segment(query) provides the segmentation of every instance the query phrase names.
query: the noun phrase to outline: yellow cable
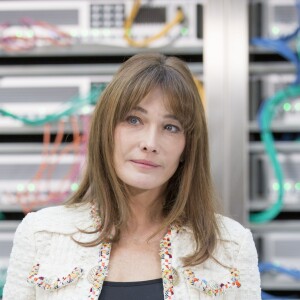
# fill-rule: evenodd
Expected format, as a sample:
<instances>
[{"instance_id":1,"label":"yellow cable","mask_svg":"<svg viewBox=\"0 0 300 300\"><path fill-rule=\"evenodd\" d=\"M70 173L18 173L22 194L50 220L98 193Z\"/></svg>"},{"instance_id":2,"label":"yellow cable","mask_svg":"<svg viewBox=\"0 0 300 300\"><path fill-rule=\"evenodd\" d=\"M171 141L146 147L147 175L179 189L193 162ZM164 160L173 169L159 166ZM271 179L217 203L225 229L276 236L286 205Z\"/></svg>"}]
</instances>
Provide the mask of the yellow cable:
<instances>
[{"instance_id":1,"label":"yellow cable","mask_svg":"<svg viewBox=\"0 0 300 300\"><path fill-rule=\"evenodd\" d=\"M141 0L135 0L135 1L132 8L131 12L129 16L125 21L124 23L125 35L128 34L129 34L130 28L140 8L141 4Z\"/></svg>"},{"instance_id":2,"label":"yellow cable","mask_svg":"<svg viewBox=\"0 0 300 300\"><path fill-rule=\"evenodd\" d=\"M184 20L184 15L181 8L178 8L176 15L174 19L164 26L160 32L150 37L143 39L145 40L137 41L135 40L130 37L130 33L133 22L136 17L141 5L141 0L135 0L132 10L128 18L125 20L124 25L124 37L130 46L137 47L146 47L154 41L162 37L168 33L174 26L178 24Z\"/></svg>"},{"instance_id":3,"label":"yellow cable","mask_svg":"<svg viewBox=\"0 0 300 300\"><path fill-rule=\"evenodd\" d=\"M201 101L204 107L205 110L206 108L206 104L205 93L203 85L200 81L199 79L194 76L193 77L194 81L196 85L198 92L200 96Z\"/></svg>"}]
</instances>

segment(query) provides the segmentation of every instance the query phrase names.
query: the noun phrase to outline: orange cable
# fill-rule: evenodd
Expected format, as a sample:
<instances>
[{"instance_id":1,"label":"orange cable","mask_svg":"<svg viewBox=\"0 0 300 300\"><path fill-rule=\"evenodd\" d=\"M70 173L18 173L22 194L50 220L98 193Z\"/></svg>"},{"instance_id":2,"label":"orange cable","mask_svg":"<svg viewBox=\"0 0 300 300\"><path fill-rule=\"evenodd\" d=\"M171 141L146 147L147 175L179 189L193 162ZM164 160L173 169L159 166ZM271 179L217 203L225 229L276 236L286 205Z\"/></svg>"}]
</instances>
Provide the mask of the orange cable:
<instances>
[{"instance_id":1,"label":"orange cable","mask_svg":"<svg viewBox=\"0 0 300 300\"><path fill-rule=\"evenodd\" d=\"M28 200L29 192L28 188L30 183L41 177L47 165L43 160L42 161L37 171L33 177L27 184L25 189L24 192L18 192L16 193L17 203L18 201L20 205L22 209L22 210L25 214L31 211L31 207L30 203L26 203L25 199L27 198ZM43 144L42 157L47 157L48 155L48 150L51 138L51 131L50 124L45 124L44 129L43 140Z\"/></svg>"},{"instance_id":2,"label":"orange cable","mask_svg":"<svg viewBox=\"0 0 300 300\"><path fill-rule=\"evenodd\" d=\"M72 152L78 154L78 150L80 145L81 140L80 131L78 124L78 121L76 117L71 117L71 121L73 137L73 142L64 147L59 153L60 157L65 154L69 152L73 149L75 150ZM65 188L63 188L64 183L66 179L68 179L73 172L76 167L77 169L77 165L76 160L74 155L74 163L70 166L68 171L64 177L63 176L62 181L61 188L57 190L60 192L53 192L49 191L48 197L48 201L51 201L51 198L57 197L61 195L64 195ZM56 164L59 163L59 158Z\"/></svg>"}]
</instances>

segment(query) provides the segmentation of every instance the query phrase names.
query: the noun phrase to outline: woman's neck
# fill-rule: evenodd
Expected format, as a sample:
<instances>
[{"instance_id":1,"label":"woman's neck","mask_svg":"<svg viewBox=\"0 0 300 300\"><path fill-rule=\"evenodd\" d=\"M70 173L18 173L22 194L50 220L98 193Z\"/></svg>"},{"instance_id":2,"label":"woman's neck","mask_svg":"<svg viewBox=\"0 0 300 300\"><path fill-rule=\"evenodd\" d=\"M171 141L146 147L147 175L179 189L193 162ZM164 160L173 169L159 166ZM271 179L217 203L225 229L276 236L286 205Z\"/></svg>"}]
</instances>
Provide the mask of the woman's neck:
<instances>
[{"instance_id":1,"label":"woman's neck","mask_svg":"<svg viewBox=\"0 0 300 300\"><path fill-rule=\"evenodd\" d=\"M129 203L131 211L131 216L127 224L126 228L123 232L124 235L129 236L141 237L141 239L147 238L159 230L163 222L163 209L164 197L157 191L140 191L130 191L131 196L129 200Z\"/></svg>"}]
</instances>

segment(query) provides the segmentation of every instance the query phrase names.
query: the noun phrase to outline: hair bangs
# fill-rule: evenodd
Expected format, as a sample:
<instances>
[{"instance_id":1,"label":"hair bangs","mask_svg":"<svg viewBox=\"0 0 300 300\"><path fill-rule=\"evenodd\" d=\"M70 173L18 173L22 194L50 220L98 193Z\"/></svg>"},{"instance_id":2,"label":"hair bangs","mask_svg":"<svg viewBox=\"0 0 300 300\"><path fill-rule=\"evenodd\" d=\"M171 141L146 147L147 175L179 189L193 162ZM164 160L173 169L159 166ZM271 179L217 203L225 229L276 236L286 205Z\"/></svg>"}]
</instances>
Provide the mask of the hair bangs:
<instances>
[{"instance_id":1,"label":"hair bangs","mask_svg":"<svg viewBox=\"0 0 300 300\"><path fill-rule=\"evenodd\" d=\"M164 94L167 101L166 102L167 107L168 107L180 122L186 134L191 133L197 125L197 118L196 114L199 107L196 107L195 103L197 100L195 101L196 94L188 88L186 88L184 82L179 78L175 76L165 76L163 81L159 84Z\"/></svg>"},{"instance_id":2,"label":"hair bangs","mask_svg":"<svg viewBox=\"0 0 300 300\"><path fill-rule=\"evenodd\" d=\"M116 117L115 121L117 123L125 119L126 115L134 108L137 107L140 102L154 89L158 86L158 75L157 69L146 69L132 77L127 80L128 84L124 87L123 92L119 100L118 106L116 112Z\"/></svg>"},{"instance_id":3,"label":"hair bangs","mask_svg":"<svg viewBox=\"0 0 300 300\"><path fill-rule=\"evenodd\" d=\"M199 107L194 104L201 101L197 89L191 89L190 86L186 87L185 80L182 80L181 76L178 72L167 66L156 67L151 66L138 73L132 78L128 78L127 83L119 100L115 121L117 123L125 119L126 115L144 99L150 92L156 88L160 88L165 96L165 105L178 119L186 133L192 132L197 124L196 120L198 119L196 115Z\"/></svg>"}]
</instances>

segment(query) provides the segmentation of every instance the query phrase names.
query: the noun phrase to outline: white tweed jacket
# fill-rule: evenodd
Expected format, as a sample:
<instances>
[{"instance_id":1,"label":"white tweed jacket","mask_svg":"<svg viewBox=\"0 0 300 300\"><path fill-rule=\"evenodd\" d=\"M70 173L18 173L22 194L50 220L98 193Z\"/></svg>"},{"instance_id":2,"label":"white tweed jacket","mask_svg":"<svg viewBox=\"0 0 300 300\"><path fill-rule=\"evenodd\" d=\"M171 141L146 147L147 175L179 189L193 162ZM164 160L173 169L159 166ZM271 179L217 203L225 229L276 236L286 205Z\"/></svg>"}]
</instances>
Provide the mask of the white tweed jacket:
<instances>
[{"instance_id":1,"label":"white tweed jacket","mask_svg":"<svg viewBox=\"0 0 300 300\"><path fill-rule=\"evenodd\" d=\"M47 208L27 215L17 229L14 240L4 291L3 300L75 300L98 299L106 273L109 268L109 244L104 244L94 247L84 247L73 241L72 236L81 241L88 241L95 238L95 235L89 235L79 232L78 229L93 229L95 225L91 212L91 205L82 205L77 207L69 208L61 206ZM191 267L184 267L180 258L192 253L195 245L191 230L186 227L170 231L169 237L171 244L168 259L160 252L162 263L162 274L165 300L206 300L210 299L223 300L256 300L261 299L260 283L258 268L257 254L251 233L234 220L218 215L221 230L221 234L214 255L221 263L237 269L230 272L230 268L223 267L212 259L208 259L203 264ZM166 266L167 261L170 265Z\"/></svg>"}]
</instances>

